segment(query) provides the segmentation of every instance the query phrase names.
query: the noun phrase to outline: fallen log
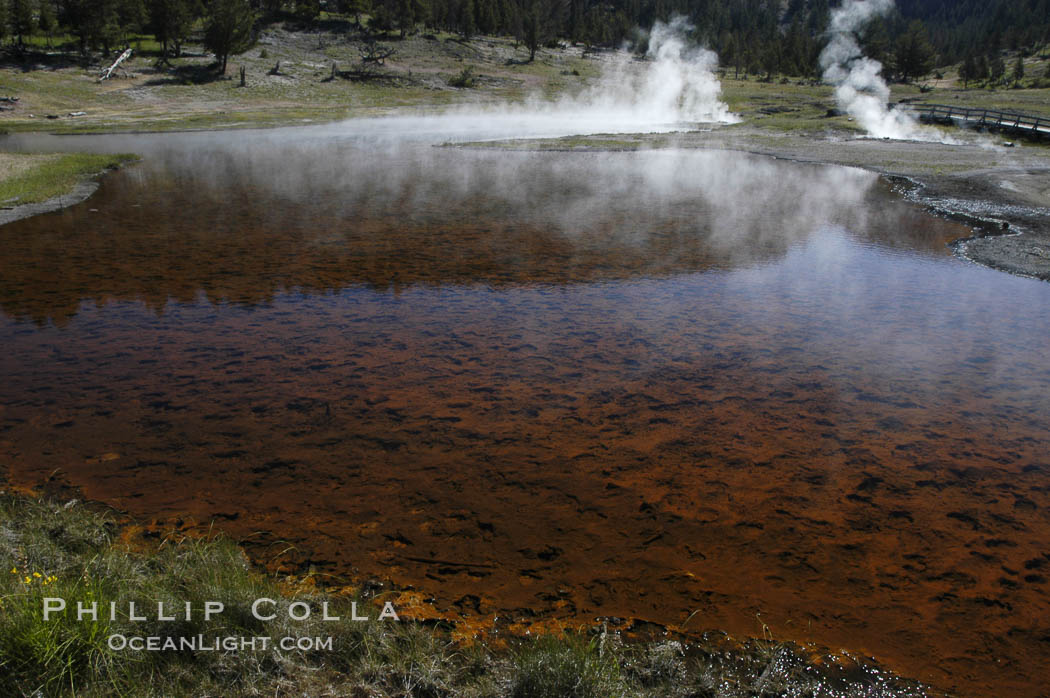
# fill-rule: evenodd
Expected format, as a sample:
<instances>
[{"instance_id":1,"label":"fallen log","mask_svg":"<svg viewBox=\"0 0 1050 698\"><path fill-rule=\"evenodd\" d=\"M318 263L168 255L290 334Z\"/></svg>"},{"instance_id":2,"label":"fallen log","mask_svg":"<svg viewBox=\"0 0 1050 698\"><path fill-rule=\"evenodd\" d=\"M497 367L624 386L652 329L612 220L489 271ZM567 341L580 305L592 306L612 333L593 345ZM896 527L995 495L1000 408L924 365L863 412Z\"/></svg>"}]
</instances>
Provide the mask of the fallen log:
<instances>
[{"instance_id":1,"label":"fallen log","mask_svg":"<svg viewBox=\"0 0 1050 698\"><path fill-rule=\"evenodd\" d=\"M109 78L117 67L131 56L132 52L132 48L127 48L111 65L100 73L99 82L103 81Z\"/></svg>"}]
</instances>

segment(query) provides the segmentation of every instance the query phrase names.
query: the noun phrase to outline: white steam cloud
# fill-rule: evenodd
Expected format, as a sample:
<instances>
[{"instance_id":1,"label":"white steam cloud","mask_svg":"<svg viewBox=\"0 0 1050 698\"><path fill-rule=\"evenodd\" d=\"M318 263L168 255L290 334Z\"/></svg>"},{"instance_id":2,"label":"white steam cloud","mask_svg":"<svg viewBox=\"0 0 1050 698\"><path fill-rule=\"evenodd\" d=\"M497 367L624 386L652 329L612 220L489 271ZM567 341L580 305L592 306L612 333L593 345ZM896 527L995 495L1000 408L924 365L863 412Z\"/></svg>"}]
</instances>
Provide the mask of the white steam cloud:
<instances>
[{"instance_id":1,"label":"white steam cloud","mask_svg":"<svg viewBox=\"0 0 1050 698\"><path fill-rule=\"evenodd\" d=\"M625 51L618 51L613 58L599 57L604 63L601 76L595 84L579 93L550 102L537 96L522 106L483 107L487 132L502 125L516 129L517 137L611 133L640 133L665 132L689 128L701 123L734 123L739 120L721 99L721 85L715 73L718 63L717 55L711 51L691 44L687 34L692 28L684 18L678 17L668 23L656 22L649 35L648 52L642 61ZM458 112L462 116L477 112L468 108Z\"/></svg>"},{"instance_id":2,"label":"white steam cloud","mask_svg":"<svg viewBox=\"0 0 1050 698\"><path fill-rule=\"evenodd\" d=\"M899 109L892 109L887 106L890 95L889 87L881 75L882 64L864 55L853 34L875 17L887 13L894 8L894 0L849 0L832 12L829 31L831 39L821 54L820 59L824 80L835 87L835 97L839 107L855 118L870 136L880 138L949 142L948 138L937 129L921 126L912 113Z\"/></svg>"},{"instance_id":3,"label":"white steam cloud","mask_svg":"<svg viewBox=\"0 0 1050 698\"><path fill-rule=\"evenodd\" d=\"M618 118L657 124L710 122L733 123L738 120L721 100L721 85L715 73L718 65L718 56L708 49L690 45L687 35L693 28L684 17L679 16L666 23L656 21L650 33L646 62L638 69L637 62L623 58L607 70L598 86L571 101L581 106L601 110Z\"/></svg>"}]
</instances>

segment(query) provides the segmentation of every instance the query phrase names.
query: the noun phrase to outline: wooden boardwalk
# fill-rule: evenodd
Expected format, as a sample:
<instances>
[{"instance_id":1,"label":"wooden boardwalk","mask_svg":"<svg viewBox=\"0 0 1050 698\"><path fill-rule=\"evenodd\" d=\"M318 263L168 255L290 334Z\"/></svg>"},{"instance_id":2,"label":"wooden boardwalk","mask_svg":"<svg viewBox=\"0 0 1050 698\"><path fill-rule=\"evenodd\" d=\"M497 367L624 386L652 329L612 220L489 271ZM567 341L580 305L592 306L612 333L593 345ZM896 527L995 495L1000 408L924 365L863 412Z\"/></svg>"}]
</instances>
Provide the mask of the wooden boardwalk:
<instances>
[{"instance_id":1,"label":"wooden boardwalk","mask_svg":"<svg viewBox=\"0 0 1050 698\"><path fill-rule=\"evenodd\" d=\"M920 120L927 122L974 126L995 130L1007 131L1023 135L1046 138L1050 136L1050 118L1023 114L1016 112L933 104L910 104L902 106L917 115Z\"/></svg>"}]
</instances>

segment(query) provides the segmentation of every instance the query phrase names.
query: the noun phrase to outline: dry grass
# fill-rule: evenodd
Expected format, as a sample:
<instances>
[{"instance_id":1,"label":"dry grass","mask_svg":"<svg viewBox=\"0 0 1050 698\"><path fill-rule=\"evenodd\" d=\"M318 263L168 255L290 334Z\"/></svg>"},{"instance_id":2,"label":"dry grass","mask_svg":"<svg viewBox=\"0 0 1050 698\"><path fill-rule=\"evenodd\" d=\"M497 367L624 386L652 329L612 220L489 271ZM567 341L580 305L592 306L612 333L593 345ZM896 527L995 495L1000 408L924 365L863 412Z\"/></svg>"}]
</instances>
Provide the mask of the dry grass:
<instances>
[{"instance_id":1,"label":"dry grass","mask_svg":"<svg viewBox=\"0 0 1050 698\"><path fill-rule=\"evenodd\" d=\"M0 152L0 182L15 178L24 174L33 168L53 161L60 156L56 154L21 154Z\"/></svg>"}]
</instances>

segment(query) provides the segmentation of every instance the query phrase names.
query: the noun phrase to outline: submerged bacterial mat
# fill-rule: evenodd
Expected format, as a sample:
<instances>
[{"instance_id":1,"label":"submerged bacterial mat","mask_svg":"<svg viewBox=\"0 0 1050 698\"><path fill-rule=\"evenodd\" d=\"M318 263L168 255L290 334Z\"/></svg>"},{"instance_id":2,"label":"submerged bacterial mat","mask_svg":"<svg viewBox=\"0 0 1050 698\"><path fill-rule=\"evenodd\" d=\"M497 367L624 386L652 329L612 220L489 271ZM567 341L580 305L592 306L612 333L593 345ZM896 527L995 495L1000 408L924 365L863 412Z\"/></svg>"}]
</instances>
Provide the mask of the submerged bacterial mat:
<instances>
[{"instance_id":1,"label":"submerged bacterial mat","mask_svg":"<svg viewBox=\"0 0 1050 698\"><path fill-rule=\"evenodd\" d=\"M79 206L0 227L0 458L11 482L31 486L56 479L145 520L216 522L261 562L357 579L387 579L428 593L448 616L476 624L646 620L686 629L720 628L742 636L762 633L875 656L896 670L967 695L1039 695L1050 656L1050 363L1045 359L1050 285L973 266L950 255L947 243L970 232L904 202L873 174L723 152L539 153L432 147L443 138L372 131L366 123L332 129L148 136L62 142L142 152L143 163L107 177L96 195Z\"/></svg>"}]
</instances>

